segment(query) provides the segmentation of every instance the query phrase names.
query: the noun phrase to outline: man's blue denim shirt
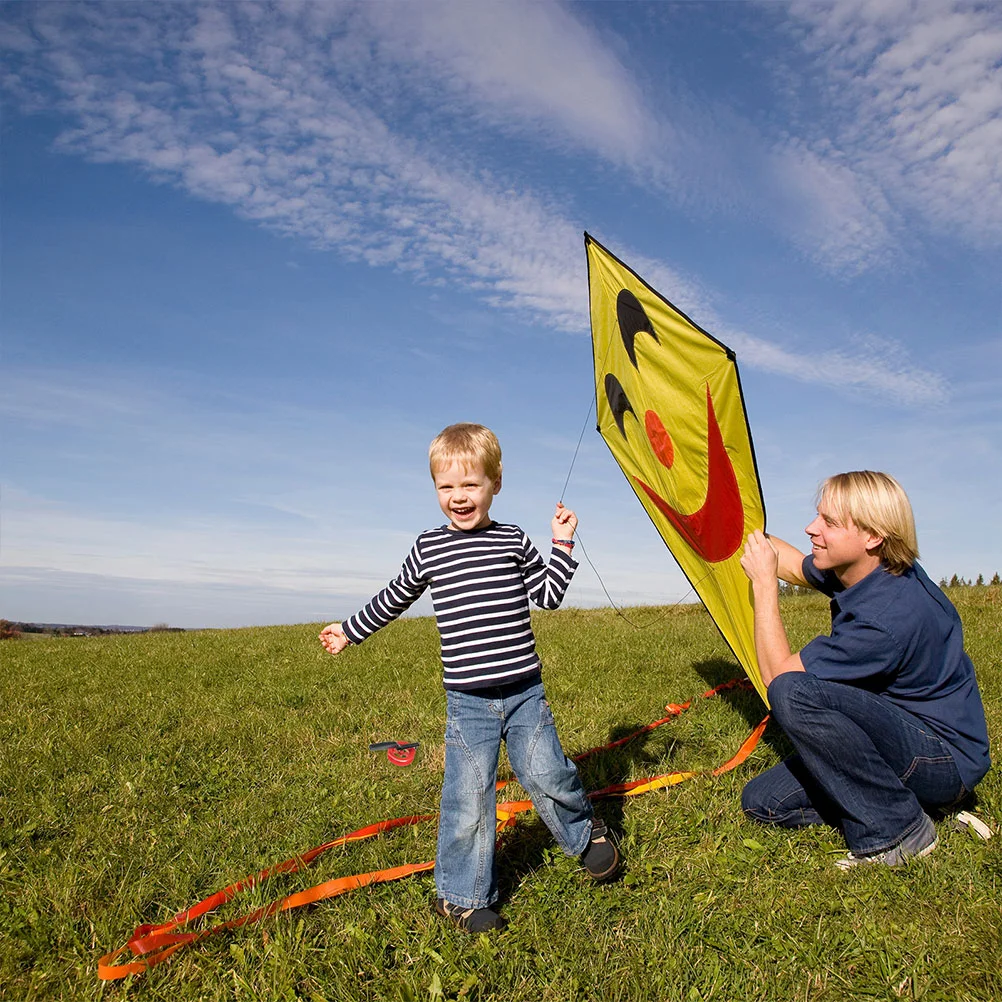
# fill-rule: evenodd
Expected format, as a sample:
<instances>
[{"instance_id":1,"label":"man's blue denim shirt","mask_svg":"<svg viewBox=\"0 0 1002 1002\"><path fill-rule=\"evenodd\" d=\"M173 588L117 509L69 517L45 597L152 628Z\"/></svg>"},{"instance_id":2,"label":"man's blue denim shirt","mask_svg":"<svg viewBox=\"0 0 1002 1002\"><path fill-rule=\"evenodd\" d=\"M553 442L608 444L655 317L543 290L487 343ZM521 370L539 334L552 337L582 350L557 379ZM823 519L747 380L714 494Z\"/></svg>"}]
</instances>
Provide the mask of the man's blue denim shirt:
<instances>
[{"instance_id":1,"label":"man's blue denim shirt","mask_svg":"<svg viewBox=\"0 0 1002 1002\"><path fill-rule=\"evenodd\" d=\"M962 625L957 610L917 563L899 576L880 567L852 586L845 589L833 572L816 570L813 555L806 556L802 569L807 582L831 598L832 635L816 637L800 653L805 670L819 678L861 687L878 694L912 714L949 745L965 788L971 790L990 768L989 744L984 712L972 662L964 650Z\"/></svg>"}]
</instances>

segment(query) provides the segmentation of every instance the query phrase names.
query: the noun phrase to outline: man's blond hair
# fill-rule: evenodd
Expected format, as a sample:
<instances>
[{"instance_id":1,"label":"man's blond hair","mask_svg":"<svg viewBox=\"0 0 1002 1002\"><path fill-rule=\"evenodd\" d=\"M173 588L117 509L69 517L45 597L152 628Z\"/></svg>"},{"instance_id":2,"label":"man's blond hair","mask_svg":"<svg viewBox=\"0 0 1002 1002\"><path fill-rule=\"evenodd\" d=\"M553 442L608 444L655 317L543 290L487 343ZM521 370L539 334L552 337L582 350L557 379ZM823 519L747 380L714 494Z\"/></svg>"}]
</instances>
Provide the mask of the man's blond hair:
<instances>
[{"instance_id":1,"label":"man's blond hair","mask_svg":"<svg viewBox=\"0 0 1002 1002\"><path fill-rule=\"evenodd\" d=\"M899 483L888 474L865 470L837 474L826 479L818 490L817 505L844 525L851 523L865 532L882 537L883 541L875 551L888 571L898 575L911 567L919 555L913 511L906 493Z\"/></svg>"},{"instance_id":2,"label":"man's blond hair","mask_svg":"<svg viewBox=\"0 0 1002 1002\"><path fill-rule=\"evenodd\" d=\"M438 470L452 462L466 463L472 466L479 466L490 480L496 480L501 476L502 460L500 444L495 434L483 425L463 422L450 425L437 435L429 446L429 465L433 479Z\"/></svg>"}]
</instances>

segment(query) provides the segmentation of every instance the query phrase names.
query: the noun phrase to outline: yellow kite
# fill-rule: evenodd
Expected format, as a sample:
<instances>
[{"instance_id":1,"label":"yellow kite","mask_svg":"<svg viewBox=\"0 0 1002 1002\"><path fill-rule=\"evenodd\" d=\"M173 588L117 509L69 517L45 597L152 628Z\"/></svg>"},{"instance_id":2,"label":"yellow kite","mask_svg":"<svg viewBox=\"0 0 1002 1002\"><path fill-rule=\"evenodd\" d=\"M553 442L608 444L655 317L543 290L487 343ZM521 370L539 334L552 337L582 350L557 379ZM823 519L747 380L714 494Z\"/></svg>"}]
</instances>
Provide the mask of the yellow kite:
<instances>
[{"instance_id":1,"label":"yellow kite","mask_svg":"<svg viewBox=\"0 0 1002 1002\"><path fill-rule=\"evenodd\" d=\"M700 328L586 233L598 424L600 432L657 529L763 700L767 699L755 656L751 586L739 564L744 541L751 530L764 529L765 513L750 432L748 427L734 352Z\"/></svg>"}]
</instances>

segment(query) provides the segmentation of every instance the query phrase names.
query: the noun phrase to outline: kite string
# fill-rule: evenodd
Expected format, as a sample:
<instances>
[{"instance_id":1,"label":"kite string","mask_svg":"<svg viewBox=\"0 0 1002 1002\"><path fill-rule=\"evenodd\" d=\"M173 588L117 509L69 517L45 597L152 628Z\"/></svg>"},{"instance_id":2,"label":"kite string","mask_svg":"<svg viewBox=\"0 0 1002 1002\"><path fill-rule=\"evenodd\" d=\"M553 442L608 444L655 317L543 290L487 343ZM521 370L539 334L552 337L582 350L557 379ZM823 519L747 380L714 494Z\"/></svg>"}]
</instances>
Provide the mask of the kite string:
<instances>
[{"instance_id":1,"label":"kite string","mask_svg":"<svg viewBox=\"0 0 1002 1002\"><path fill-rule=\"evenodd\" d=\"M570 480L583 439L586 430L595 404L595 399L592 398L574 450L569 469L559 496L559 503L563 504L565 493Z\"/></svg>"},{"instance_id":2,"label":"kite string","mask_svg":"<svg viewBox=\"0 0 1002 1002\"><path fill-rule=\"evenodd\" d=\"M590 401L571 461L559 498L559 503L563 504L564 496L572 474L592 412L597 404L597 386L595 393L590 395ZM596 369L596 372L604 369L614 342L610 341L606 348L605 354Z\"/></svg>"},{"instance_id":3,"label":"kite string","mask_svg":"<svg viewBox=\"0 0 1002 1002\"><path fill-rule=\"evenodd\" d=\"M643 630L666 618L675 608L683 603L694 591L694 586L690 585L688 591L680 598L661 613L654 616L646 622L641 624L633 621L613 599L608 590L601 575L596 568L585 547L581 538L580 533L576 533L575 540L596 576L602 589L614 612L636 630Z\"/></svg>"}]
</instances>

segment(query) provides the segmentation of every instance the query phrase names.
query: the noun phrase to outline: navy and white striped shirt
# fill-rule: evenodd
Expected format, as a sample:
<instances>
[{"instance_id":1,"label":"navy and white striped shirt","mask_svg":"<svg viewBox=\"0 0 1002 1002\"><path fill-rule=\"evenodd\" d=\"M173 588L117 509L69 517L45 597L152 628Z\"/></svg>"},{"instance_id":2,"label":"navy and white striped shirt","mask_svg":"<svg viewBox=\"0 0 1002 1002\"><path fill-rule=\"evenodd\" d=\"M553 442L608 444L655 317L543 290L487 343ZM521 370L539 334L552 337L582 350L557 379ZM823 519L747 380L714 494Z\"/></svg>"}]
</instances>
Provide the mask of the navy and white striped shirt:
<instances>
[{"instance_id":1,"label":"navy and white striped shirt","mask_svg":"<svg viewBox=\"0 0 1002 1002\"><path fill-rule=\"evenodd\" d=\"M556 609L561 603L577 565L564 548L553 546L548 566L520 527L493 522L481 530L460 531L444 526L420 533L399 574L360 611L341 624L347 638L357 645L403 613L430 586L440 637L445 689L472 689L504 685L540 674L541 667L530 622L529 599L542 608Z\"/></svg>"}]
</instances>

